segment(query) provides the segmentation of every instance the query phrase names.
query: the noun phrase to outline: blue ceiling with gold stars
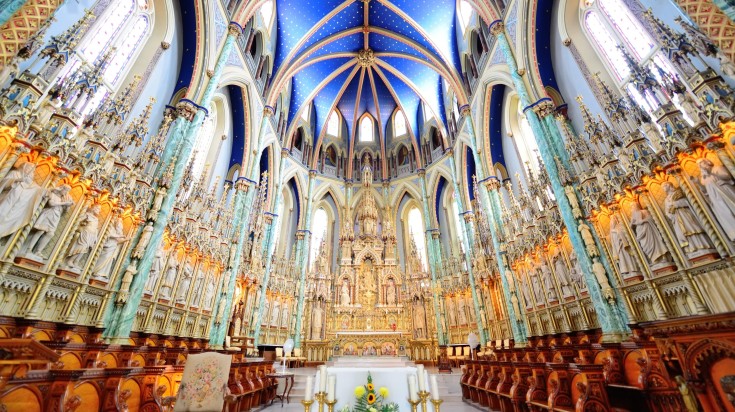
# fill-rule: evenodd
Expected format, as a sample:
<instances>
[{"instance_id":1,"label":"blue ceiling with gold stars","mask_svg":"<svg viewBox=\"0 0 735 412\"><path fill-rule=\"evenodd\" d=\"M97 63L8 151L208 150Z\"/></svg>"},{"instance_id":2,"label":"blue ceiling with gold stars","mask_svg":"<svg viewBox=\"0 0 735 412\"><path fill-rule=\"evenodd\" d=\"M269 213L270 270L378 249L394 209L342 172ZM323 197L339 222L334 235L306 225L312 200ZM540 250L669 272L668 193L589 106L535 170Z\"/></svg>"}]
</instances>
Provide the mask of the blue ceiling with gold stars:
<instances>
[{"instance_id":1,"label":"blue ceiling with gold stars","mask_svg":"<svg viewBox=\"0 0 735 412\"><path fill-rule=\"evenodd\" d=\"M356 122L366 112L380 122L383 137L392 115L396 109L403 109L414 137L418 137L420 108L422 101L426 115L436 117L442 125L446 124L442 94L443 84L438 69L458 79L461 72L456 35L456 0L369 0L276 0L277 40L274 70L276 77L288 78L290 70L298 69L291 79L292 92L289 110L289 124L313 102L316 128L314 140L321 136L330 112L335 108L340 111L347 126L347 136L352 138ZM374 58L365 63L357 60L358 51L372 49Z\"/></svg>"}]
</instances>

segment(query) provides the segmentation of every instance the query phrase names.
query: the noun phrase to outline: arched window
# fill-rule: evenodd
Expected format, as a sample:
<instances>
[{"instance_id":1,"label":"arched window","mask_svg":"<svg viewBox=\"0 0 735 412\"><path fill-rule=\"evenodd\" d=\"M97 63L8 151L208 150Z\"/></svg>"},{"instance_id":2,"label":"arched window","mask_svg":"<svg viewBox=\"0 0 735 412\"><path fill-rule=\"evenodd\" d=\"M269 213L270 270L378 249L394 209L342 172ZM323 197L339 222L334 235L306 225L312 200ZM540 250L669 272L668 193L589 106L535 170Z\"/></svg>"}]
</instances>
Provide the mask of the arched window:
<instances>
[{"instance_id":1,"label":"arched window","mask_svg":"<svg viewBox=\"0 0 735 412\"><path fill-rule=\"evenodd\" d=\"M276 218L276 225L272 228L273 244L277 246L280 237L282 224L284 217L283 215L284 211L284 203L282 200L275 210Z\"/></svg>"},{"instance_id":2,"label":"arched window","mask_svg":"<svg viewBox=\"0 0 735 412\"><path fill-rule=\"evenodd\" d=\"M274 11L274 4L272 0L268 0L261 6L259 10L265 24L266 29L270 32L272 26Z\"/></svg>"},{"instance_id":3,"label":"arched window","mask_svg":"<svg viewBox=\"0 0 735 412\"><path fill-rule=\"evenodd\" d=\"M312 234L311 239L309 259L311 267L316 261L317 255L320 251L320 246L323 240L327 239L328 219L327 213L323 208L319 208L315 213L313 217L311 227L310 229Z\"/></svg>"},{"instance_id":4,"label":"arched window","mask_svg":"<svg viewBox=\"0 0 735 412\"><path fill-rule=\"evenodd\" d=\"M406 120L404 115L402 111L398 110L394 116L394 137L400 137L406 134L407 132Z\"/></svg>"},{"instance_id":5,"label":"arched window","mask_svg":"<svg viewBox=\"0 0 735 412\"><path fill-rule=\"evenodd\" d=\"M527 168L529 164L534 173L538 172L540 166L537 161L537 157L538 147L531 127L526 116L519 105L517 114L518 118L518 133L515 137L514 140L524 172Z\"/></svg>"},{"instance_id":6,"label":"arched window","mask_svg":"<svg viewBox=\"0 0 735 412\"><path fill-rule=\"evenodd\" d=\"M408 211L408 220L407 224L408 228L408 233L416 246L418 256L424 270L426 270L427 266L426 240L423 219L420 210L416 207L414 207Z\"/></svg>"},{"instance_id":7,"label":"arched window","mask_svg":"<svg viewBox=\"0 0 735 412\"><path fill-rule=\"evenodd\" d=\"M96 21L93 27L87 34L81 50L81 55L89 62L93 62L107 47L119 33L127 20L129 19L133 12L135 4L134 0L123 0L113 2L103 14Z\"/></svg>"},{"instance_id":8,"label":"arched window","mask_svg":"<svg viewBox=\"0 0 735 412\"><path fill-rule=\"evenodd\" d=\"M465 0L460 0L458 10L460 25L463 34L471 21L473 10L472 6Z\"/></svg>"},{"instance_id":9,"label":"arched window","mask_svg":"<svg viewBox=\"0 0 735 412\"><path fill-rule=\"evenodd\" d=\"M194 146L194 152L192 162L192 170L193 182L197 182L201 177L205 168L205 164L213 139L217 116L217 112L213 110L210 114L204 121L201 127Z\"/></svg>"},{"instance_id":10,"label":"arched window","mask_svg":"<svg viewBox=\"0 0 735 412\"><path fill-rule=\"evenodd\" d=\"M308 106L302 111L301 118L306 122L310 121L309 120L309 118L310 106Z\"/></svg>"},{"instance_id":11,"label":"arched window","mask_svg":"<svg viewBox=\"0 0 735 412\"><path fill-rule=\"evenodd\" d=\"M124 70L128 65L136 51L140 48L148 32L149 20L147 15L139 15L136 19L131 28L121 40L122 40L117 46L114 56L105 71L104 79L113 86L117 84Z\"/></svg>"},{"instance_id":12,"label":"arched window","mask_svg":"<svg viewBox=\"0 0 735 412\"><path fill-rule=\"evenodd\" d=\"M359 141L361 143L374 141L373 130L373 125L372 120L370 116L364 116L360 122Z\"/></svg>"},{"instance_id":13,"label":"arched window","mask_svg":"<svg viewBox=\"0 0 735 412\"><path fill-rule=\"evenodd\" d=\"M339 132L339 127L340 119L339 115L336 110L333 110L328 120L327 127L327 134L338 138Z\"/></svg>"},{"instance_id":14,"label":"arched window","mask_svg":"<svg viewBox=\"0 0 735 412\"><path fill-rule=\"evenodd\" d=\"M464 238L463 233L465 228L463 223L463 219L460 217L459 212L460 214L458 203L456 197L456 192L455 197L452 202L452 212L454 220L456 230L456 234L458 241L461 254L464 253L464 245L463 240Z\"/></svg>"}]
</instances>

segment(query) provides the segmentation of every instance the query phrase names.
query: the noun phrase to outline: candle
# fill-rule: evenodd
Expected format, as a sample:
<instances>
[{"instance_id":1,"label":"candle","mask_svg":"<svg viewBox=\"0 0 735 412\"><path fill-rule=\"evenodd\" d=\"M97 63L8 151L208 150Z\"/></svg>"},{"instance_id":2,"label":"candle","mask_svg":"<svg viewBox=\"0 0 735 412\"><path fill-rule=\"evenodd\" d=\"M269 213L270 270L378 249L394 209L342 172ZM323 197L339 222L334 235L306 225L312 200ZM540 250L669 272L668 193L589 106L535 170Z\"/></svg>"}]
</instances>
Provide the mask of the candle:
<instances>
[{"instance_id":1,"label":"candle","mask_svg":"<svg viewBox=\"0 0 735 412\"><path fill-rule=\"evenodd\" d=\"M431 389L432 399L437 400L439 400L439 392L438 387L437 376L435 375L431 375L430 377L430 381Z\"/></svg>"},{"instance_id":2,"label":"candle","mask_svg":"<svg viewBox=\"0 0 735 412\"><path fill-rule=\"evenodd\" d=\"M334 375L329 375L328 378L327 400L327 401L332 402L335 400L336 380L336 376Z\"/></svg>"},{"instance_id":3,"label":"candle","mask_svg":"<svg viewBox=\"0 0 735 412\"><path fill-rule=\"evenodd\" d=\"M417 382L416 384L417 379L415 375L411 374L408 377L409 392L409 396L410 400L414 402L418 401L417 386Z\"/></svg>"},{"instance_id":4,"label":"candle","mask_svg":"<svg viewBox=\"0 0 735 412\"><path fill-rule=\"evenodd\" d=\"M307 376L305 395L304 400L309 401L313 399L313 391L314 377L312 376Z\"/></svg>"},{"instance_id":5,"label":"candle","mask_svg":"<svg viewBox=\"0 0 735 412\"><path fill-rule=\"evenodd\" d=\"M326 365L322 365L320 366L319 367L320 374L319 387L319 391L323 393L324 392L326 392L327 378L327 369Z\"/></svg>"},{"instance_id":6,"label":"candle","mask_svg":"<svg viewBox=\"0 0 735 412\"><path fill-rule=\"evenodd\" d=\"M426 390L424 378L424 374L425 370L423 364L419 364L418 363L417 368L418 389L418 390L422 392Z\"/></svg>"}]
</instances>

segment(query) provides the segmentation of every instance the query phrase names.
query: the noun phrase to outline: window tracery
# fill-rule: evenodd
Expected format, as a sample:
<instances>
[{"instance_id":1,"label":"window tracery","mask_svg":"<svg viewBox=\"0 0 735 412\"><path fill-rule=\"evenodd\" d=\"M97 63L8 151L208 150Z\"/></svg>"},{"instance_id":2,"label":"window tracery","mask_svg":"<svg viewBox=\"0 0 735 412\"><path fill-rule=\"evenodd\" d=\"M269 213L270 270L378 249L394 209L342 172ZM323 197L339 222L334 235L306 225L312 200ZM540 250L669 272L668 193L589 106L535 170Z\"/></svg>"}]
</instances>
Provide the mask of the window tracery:
<instances>
[{"instance_id":1,"label":"window tracery","mask_svg":"<svg viewBox=\"0 0 735 412\"><path fill-rule=\"evenodd\" d=\"M407 217L407 223L408 233L416 248L416 252L423 269L426 270L427 266L426 237L425 238L423 219L420 210L414 205L409 211ZM410 247L408 253L410 256Z\"/></svg>"}]
</instances>

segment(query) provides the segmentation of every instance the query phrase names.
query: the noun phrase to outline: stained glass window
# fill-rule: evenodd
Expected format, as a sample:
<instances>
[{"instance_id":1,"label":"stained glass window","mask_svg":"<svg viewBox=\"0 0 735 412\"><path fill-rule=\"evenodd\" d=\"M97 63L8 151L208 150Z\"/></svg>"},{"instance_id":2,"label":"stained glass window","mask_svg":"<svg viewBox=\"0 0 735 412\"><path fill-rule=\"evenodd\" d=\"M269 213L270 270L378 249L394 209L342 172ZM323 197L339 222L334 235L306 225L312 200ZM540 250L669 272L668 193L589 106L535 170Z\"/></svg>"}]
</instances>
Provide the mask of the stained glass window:
<instances>
[{"instance_id":1,"label":"stained glass window","mask_svg":"<svg viewBox=\"0 0 735 412\"><path fill-rule=\"evenodd\" d=\"M417 207L413 207L408 214L408 230L409 236L411 236L416 246L418 256L424 270L426 270L427 264L426 241L423 221L421 213Z\"/></svg>"},{"instance_id":2,"label":"stained glass window","mask_svg":"<svg viewBox=\"0 0 735 412\"><path fill-rule=\"evenodd\" d=\"M328 120L327 127L327 134L337 137L339 132L339 115L336 111L332 111L332 112Z\"/></svg>"},{"instance_id":3,"label":"stained glass window","mask_svg":"<svg viewBox=\"0 0 735 412\"><path fill-rule=\"evenodd\" d=\"M85 37L84 45L81 50L81 55L89 62L93 62L111 43L121 30L128 18L132 15L135 4L133 0L122 0L112 2L108 9L97 19L92 28Z\"/></svg>"},{"instance_id":4,"label":"stained glass window","mask_svg":"<svg viewBox=\"0 0 735 412\"><path fill-rule=\"evenodd\" d=\"M459 207L456 198L456 192L455 197L452 202L452 213L454 217L454 222L456 230L456 234L461 254L464 253L463 233L464 229L463 219L459 216Z\"/></svg>"},{"instance_id":5,"label":"stained glass window","mask_svg":"<svg viewBox=\"0 0 735 412\"><path fill-rule=\"evenodd\" d=\"M529 164L534 173L538 172L540 166L537 161L536 154L538 151L538 147L532 130L525 114L524 114L519 105L518 120L519 134L514 138L523 169L526 170Z\"/></svg>"},{"instance_id":6,"label":"stained glass window","mask_svg":"<svg viewBox=\"0 0 735 412\"><path fill-rule=\"evenodd\" d=\"M405 117L402 111L398 110L394 116L394 136L399 137L405 135L407 131L406 122Z\"/></svg>"},{"instance_id":7,"label":"stained glass window","mask_svg":"<svg viewBox=\"0 0 735 412\"><path fill-rule=\"evenodd\" d=\"M312 267L316 261L322 241L327 237L328 218L326 212L323 208L319 208L315 213L313 218L311 227L312 237L310 244L310 260Z\"/></svg>"},{"instance_id":8,"label":"stained glass window","mask_svg":"<svg viewBox=\"0 0 735 412\"><path fill-rule=\"evenodd\" d=\"M611 67L618 80L625 78L630 72L623 54L618 47L618 41L612 36L596 11L589 11L585 17L585 23L594 43L602 54L607 62Z\"/></svg>"},{"instance_id":9,"label":"stained glass window","mask_svg":"<svg viewBox=\"0 0 735 412\"><path fill-rule=\"evenodd\" d=\"M114 56L105 72L105 80L113 86L119 81L121 76L135 53L142 44L148 32L149 18L144 15L139 15L136 19L131 28L116 46L116 50Z\"/></svg>"},{"instance_id":10,"label":"stained glass window","mask_svg":"<svg viewBox=\"0 0 735 412\"><path fill-rule=\"evenodd\" d=\"M204 120L195 143L192 168L193 181L198 181L204 172L205 167L205 163L207 159L211 145L212 145L216 122L216 111L211 111L209 117Z\"/></svg>"},{"instance_id":11,"label":"stained glass window","mask_svg":"<svg viewBox=\"0 0 735 412\"><path fill-rule=\"evenodd\" d=\"M462 32L465 32L466 28L470 24L473 10L471 5L466 0L461 0L459 3L459 18Z\"/></svg>"},{"instance_id":12,"label":"stained glass window","mask_svg":"<svg viewBox=\"0 0 735 412\"><path fill-rule=\"evenodd\" d=\"M272 0L267 0L259 9L261 14L267 30L270 31L271 29L274 11L274 5Z\"/></svg>"},{"instance_id":13,"label":"stained glass window","mask_svg":"<svg viewBox=\"0 0 735 412\"><path fill-rule=\"evenodd\" d=\"M372 119L368 116L364 116L360 122L359 141L362 142L371 142L374 140L373 133L373 126Z\"/></svg>"}]
</instances>

